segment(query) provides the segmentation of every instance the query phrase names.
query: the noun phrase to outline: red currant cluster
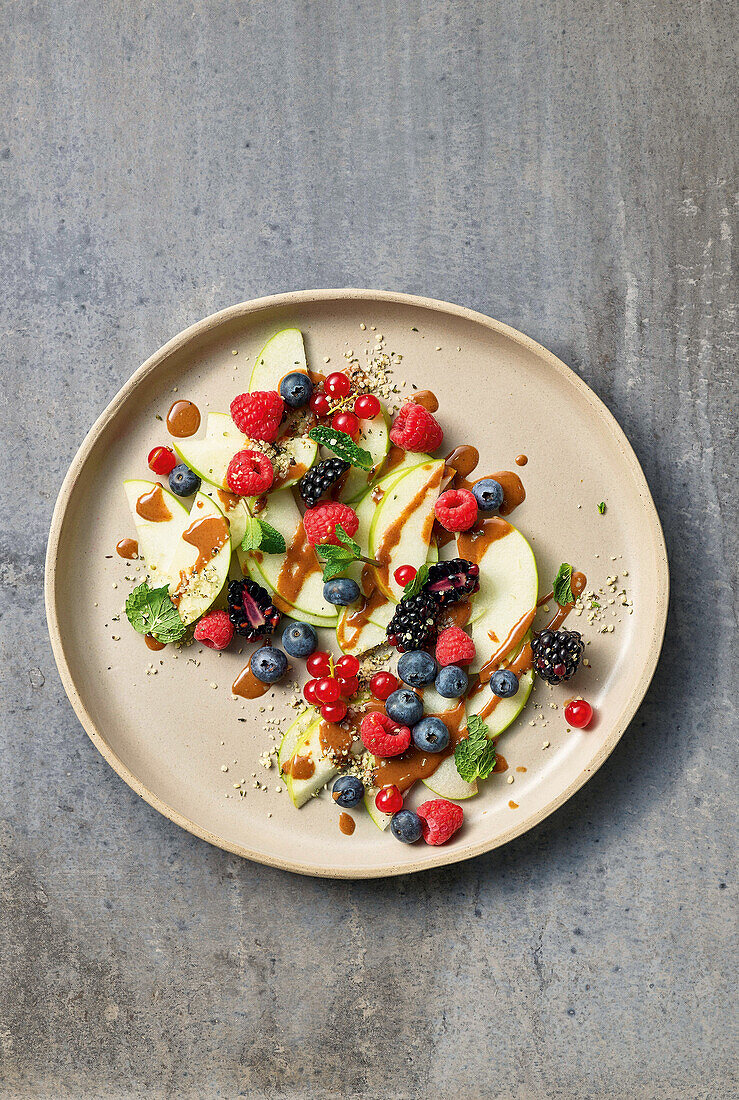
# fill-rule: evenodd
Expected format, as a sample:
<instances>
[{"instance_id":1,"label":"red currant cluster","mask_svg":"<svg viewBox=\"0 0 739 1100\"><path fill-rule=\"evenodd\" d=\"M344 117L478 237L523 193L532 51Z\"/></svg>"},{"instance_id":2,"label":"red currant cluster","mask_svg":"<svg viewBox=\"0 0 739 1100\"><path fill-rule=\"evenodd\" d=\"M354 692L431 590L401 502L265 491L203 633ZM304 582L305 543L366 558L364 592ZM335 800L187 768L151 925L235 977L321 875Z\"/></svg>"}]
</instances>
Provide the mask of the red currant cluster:
<instances>
[{"instance_id":1,"label":"red currant cluster","mask_svg":"<svg viewBox=\"0 0 739 1100\"><path fill-rule=\"evenodd\" d=\"M329 653L322 651L316 651L306 661L307 671L313 678L306 683L303 690L304 697L309 704L319 707L321 714L325 721L338 724L345 718L348 709L346 700L355 695L358 689L358 680L359 662L355 656L345 655L335 662Z\"/></svg>"},{"instance_id":2,"label":"red currant cluster","mask_svg":"<svg viewBox=\"0 0 739 1100\"><path fill-rule=\"evenodd\" d=\"M347 433L354 441L358 438L360 430L360 420L374 419L380 412L382 408L377 397L369 393L354 398L351 411L348 407L352 402L352 384L347 375L341 372L334 372L326 378L322 390L316 389L310 399L310 408L317 416L326 417L332 414L331 425L335 430Z\"/></svg>"},{"instance_id":3,"label":"red currant cluster","mask_svg":"<svg viewBox=\"0 0 739 1100\"><path fill-rule=\"evenodd\" d=\"M380 701L385 702L391 694L400 687L400 680L390 672L380 671L373 676L370 682L370 689L374 697ZM388 785L380 789L375 797L375 803L378 810L383 813L394 814L403 808L403 797L396 785Z\"/></svg>"}]
</instances>

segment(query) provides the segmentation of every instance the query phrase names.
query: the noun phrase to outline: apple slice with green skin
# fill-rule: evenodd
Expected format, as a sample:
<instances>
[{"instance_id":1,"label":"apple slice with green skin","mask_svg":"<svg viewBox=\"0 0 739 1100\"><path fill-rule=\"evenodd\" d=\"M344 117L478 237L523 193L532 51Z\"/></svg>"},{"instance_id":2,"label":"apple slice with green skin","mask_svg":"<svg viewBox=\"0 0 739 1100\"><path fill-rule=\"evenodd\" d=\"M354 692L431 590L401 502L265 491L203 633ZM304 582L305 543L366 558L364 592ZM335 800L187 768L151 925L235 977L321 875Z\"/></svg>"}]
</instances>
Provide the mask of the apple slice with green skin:
<instances>
[{"instance_id":1,"label":"apple slice with green skin","mask_svg":"<svg viewBox=\"0 0 739 1100\"><path fill-rule=\"evenodd\" d=\"M298 373L308 374L305 350L302 332L298 329L290 328L279 331L266 343L257 356L249 384L249 392L273 390L279 392L280 383L285 376L291 373Z\"/></svg>"},{"instance_id":2,"label":"apple slice with green skin","mask_svg":"<svg viewBox=\"0 0 739 1100\"><path fill-rule=\"evenodd\" d=\"M519 531L500 517L484 521L494 525L495 538L489 541L479 559L479 590L471 598L472 613L467 628L475 644L476 655L469 667L468 672L477 672L510 638L510 648L520 648L521 626L528 629L525 619L535 611L538 593L538 574L533 552L529 544ZM457 541L459 557L466 558L474 552L475 540L463 535ZM508 654L504 650L500 655L501 659ZM465 546L470 542L472 549Z\"/></svg>"},{"instance_id":3,"label":"apple slice with green skin","mask_svg":"<svg viewBox=\"0 0 739 1100\"><path fill-rule=\"evenodd\" d=\"M319 712L313 707L305 707L287 729L280 743L278 751L278 765L281 772L284 764L294 752L299 738L307 731L310 726L320 718Z\"/></svg>"},{"instance_id":4,"label":"apple slice with green skin","mask_svg":"<svg viewBox=\"0 0 739 1100\"><path fill-rule=\"evenodd\" d=\"M323 752L320 740L320 730L323 722L320 716L298 738L293 752L285 763L284 777L287 788L294 805L299 808L336 776L340 771ZM297 760L309 760L314 769L311 775L305 779L295 778L290 774L290 765Z\"/></svg>"},{"instance_id":5,"label":"apple slice with green skin","mask_svg":"<svg viewBox=\"0 0 739 1100\"><path fill-rule=\"evenodd\" d=\"M489 729L489 739L496 739L512 724L522 711L532 690L534 682L534 672L530 668L519 677L519 689L515 696L498 700L490 713L485 713L493 697L488 683L477 695L467 699L466 708L468 717L475 713L482 716ZM507 667L504 660L497 667L502 668ZM524 639L524 644L530 640L530 634ZM521 647L516 647L519 652Z\"/></svg>"},{"instance_id":6,"label":"apple slice with green skin","mask_svg":"<svg viewBox=\"0 0 739 1100\"><path fill-rule=\"evenodd\" d=\"M123 483L136 526L138 541L153 583L167 584L173 597L177 592L177 608L183 623L189 625L204 614L219 595L228 574L231 558L231 543L225 517L217 504L203 493L196 494L190 512L157 482L134 480ZM172 518L158 523L143 519L135 509L140 496L159 489ZM195 573L194 567L202 554L195 543L198 538L196 525L209 520L215 521L210 537L215 540L224 534L225 540Z\"/></svg>"},{"instance_id":7,"label":"apple slice with green skin","mask_svg":"<svg viewBox=\"0 0 739 1100\"><path fill-rule=\"evenodd\" d=\"M269 523L284 536L289 553L277 554L264 554L260 551L244 553L239 547L237 552L241 566L252 578L279 597L279 609L294 618L312 625L332 629L336 626L338 616L336 607L324 600L322 572L314 553L306 542L301 515L291 489L283 489L268 495L264 509L259 514L259 518ZM285 590L287 578L283 571L288 556L293 560L297 557L295 550L297 542L304 548L305 558L311 565L310 571L305 570L301 583L296 592Z\"/></svg>"},{"instance_id":8,"label":"apple slice with green skin","mask_svg":"<svg viewBox=\"0 0 739 1100\"><path fill-rule=\"evenodd\" d=\"M459 800L470 798L477 794L478 790L476 781L468 782L462 779L458 772L452 755L443 759L436 771L427 779L421 781L429 790L441 797ZM461 704L459 699L448 699L440 695L433 686L427 686L423 691L422 697L425 715L441 715L454 710Z\"/></svg>"},{"instance_id":9,"label":"apple slice with green skin","mask_svg":"<svg viewBox=\"0 0 739 1100\"><path fill-rule=\"evenodd\" d=\"M372 470L368 471L353 466L348 472L341 493L341 499L352 506L364 496L373 484L389 450L389 415L384 408L376 417L369 420L360 420L360 433L356 442L358 446L369 452L372 458Z\"/></svg>"},{"instance_id":10,"label":"apple slice with green skin","mask_svg":"<svg viewBox=\"0 0 739 1100\"><path fill-rule=\"evenodd\" d=\"M226 475L231 460L237 452L252 447L252 442L237 429L230 415L225 413L209 413L201 431L194 436L173 440L173 446L179 458L203 480L224 491L229 491ZM293 475L288 470L288 475L279 487L284 488L296 483L306 470L314 464L318 451L318 445L306 436L297 436L278 443L291 455Z\"/></svg>"},{"instance_id":11,"label":"apple slice with green skin","mask_svg":"<svg viewBox=\"0 0 739 1100\"><path fill-rule=\"evenodd\" d=\"M370 556L382 562L384 569L376 571L378 582L389 598L397 602L402 596L403 589L394 579L394 570L401 565L411 565L418 570L427 560L434 520L434 506L438 497L444 464L442 460L431 460L407 471L385 494L379 503L371 524L369 536Z\"/></svg>"}]
</instances>

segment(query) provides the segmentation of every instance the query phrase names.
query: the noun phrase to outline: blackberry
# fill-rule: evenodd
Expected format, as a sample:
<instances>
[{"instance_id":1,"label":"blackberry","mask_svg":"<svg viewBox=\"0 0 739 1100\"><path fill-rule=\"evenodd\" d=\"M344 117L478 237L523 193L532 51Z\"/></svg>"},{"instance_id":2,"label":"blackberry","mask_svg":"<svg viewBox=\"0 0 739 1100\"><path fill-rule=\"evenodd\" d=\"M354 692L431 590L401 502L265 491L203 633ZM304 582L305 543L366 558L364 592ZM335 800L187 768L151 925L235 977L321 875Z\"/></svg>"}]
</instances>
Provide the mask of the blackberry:
<instances>
[{"instance_id":1,"label":"blackberry","mask_svg":"<svg viewBox=\"0 0 739 1100\"><path fill-rule=\"evenodd\" d=\"M251 642L271 635L280 620L280 612L275 608L267 591L253 580L231 581L228 587L228 597L229 617L237 634Z\"/></svg>"},{"instance_id":2,"label":"blackberry","mask_svg":"<svg viewBox=\"0 0 739 1100\"><path fill-rule=\"evenodd\" d=\"M389 645L395 645L400 652L422 649L436 638L436 616L438 612L438 606L430 594L423 590L414 596L400 601L386 631Z\"/></svg>"},{"instance_id":3,"label":"blackberry","mask_svg":"<svg viewBox=\"0 0 739 1100\"><path fill-rule=\"evenodd\" d=\"M577 670L584 651L584 645L580 632L563 630L558 631L544 630L533 638L532 645L534 670L548 683L554 685L570 679Z\"/></svg>"},{"instance_id":4,"label":"blackberry","mask_svg":"<svg viewBox=\"0 0 739 1100\"><path fill-rule=\"evenodd\" d=\"M299 486L300 495L308 508L314 507L331 486L349 469L349 463L335 457L323 461L311 469L300 479Z\"/></svg>"},{"instance_id":5,"label":"blackberry","mask_svg":"<svg viewBox=\"0 0 739 1100\"><path fill-rule=\"evenodd\" d=\"M439 607L448 606L464 599L479 590L479 566L464 559L457 558L447 561L441 561L430 566L428 579L424 588L433 598Z\"/></svg>"}]
</instances>

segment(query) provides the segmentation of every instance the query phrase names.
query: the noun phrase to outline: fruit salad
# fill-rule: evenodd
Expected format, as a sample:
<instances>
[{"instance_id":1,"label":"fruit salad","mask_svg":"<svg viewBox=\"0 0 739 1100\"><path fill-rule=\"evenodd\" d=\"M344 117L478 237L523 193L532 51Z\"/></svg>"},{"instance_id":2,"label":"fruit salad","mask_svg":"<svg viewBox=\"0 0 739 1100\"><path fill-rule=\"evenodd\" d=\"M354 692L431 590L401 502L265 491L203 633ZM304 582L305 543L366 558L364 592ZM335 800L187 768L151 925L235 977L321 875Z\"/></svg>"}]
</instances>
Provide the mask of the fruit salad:
<instances>
[{"instance_id":1,"label":"fruit salad","mask_svg":"<svg viewBox=\"0 0 739 1100\"><path fill-rule=\"evenodd\" d=\"M390 414L371 377L357 365L325 375L307 363L301 331L288 328L274 335L257 356L247 392L235 394L227 411L202 414L193 401L177 399L165 419L170 439L155 446L147 458L152 477L123 483L137 537L118 544L123 557L137 552L146 564L147 580L132 591L126 603L126 618L152 649L193 640L214 651L247 644L253 647L232 686L234 696L253 700L304 670L303 707L282 737L277 760L292 804L298 810L326 787L340 811L363 805L376 825L403 843L446 844L464 824L463 802L497 769L497 740L525 707L537 675L551 685L572 679L583 661L584 640L563 625L587 581L563 563L548 595L541 599L532 546L508 518L527 495L518 472L504 470L476 476L480 456L471 443L446 452L437 399L428 391L417 391ZM575 697L565 712L570 725L584 729L594 718L588 701ZM549 600L557 605L552 620L535 631L536 611ZM406 802L413 787L431 795L413 808ZM354 819L341 812L341 831L353 833Z\"/></svg>"}]
</instances>

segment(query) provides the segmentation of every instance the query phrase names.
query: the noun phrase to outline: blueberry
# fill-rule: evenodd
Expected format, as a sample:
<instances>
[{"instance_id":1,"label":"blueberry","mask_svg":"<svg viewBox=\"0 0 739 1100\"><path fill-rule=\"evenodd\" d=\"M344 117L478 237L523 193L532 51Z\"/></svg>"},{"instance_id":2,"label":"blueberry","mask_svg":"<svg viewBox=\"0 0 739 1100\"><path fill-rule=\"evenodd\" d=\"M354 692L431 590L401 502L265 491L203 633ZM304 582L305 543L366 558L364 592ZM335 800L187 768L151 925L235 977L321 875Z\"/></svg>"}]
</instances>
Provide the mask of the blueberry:
<instances>
[{"instance_id":1,"label":"blueberry","mask_svg":"<svg viewBox=\"0 0 739 1100\"><path fill-rule=\"evenodd\" d=\"M312 626L301 622L291 622L284 630L282 636L282 644L289 655L298 658L306 658L316 651L318 643L317 635Z\"/></svg>"},{"instance_id":2,"label":"blueberry","mask_svg":"<svg viewBox=\"0 0 739 1100\"><path fill-rule=\"evenodd\" d=\"M253 653L250 660L250 667L253 674L260 682L269 684L277 682L286 672L288 663L286 655L280 650L270 646L264 646Z\"/></svg>"},{"instance_id":3,"label":"blueberry","mask_svg":"<svg viewBox=\"0 0 739 1100\"><path fill-rule=\"evenodd\" d=\"M506 698L514 696L519 691L519 681L515 674L511 670L505 669L494 672L490 679L490 686L493 694L501 698Z\"/></svg>"},{"instance_id":4,"label":"blueberry","mask_svg":"<svg viewBox=\"0 0 739 1100\"><path fill-rule=\"evenodd\" d=\"M390 718L404 726L414 726L423 716L423 703L417 694L408 688L399 688L388 696L385 705L386 713Z\"/></svg>"},{"instance_id":5,"label":"blueberry","mask_svg":"<svg viewBox=\"0 0 739 1100\"><path fill-rule=\"evenodd\" d=\"M352 579L344 578L336 578L325 583L323 587L323 595L325 600L330 603L339 606L345 606L356 602L360 596L360 589L358 583Z\"/></svg>"},{"instance_id":6,"label":"blueberry","mask_svg":"<svg viewBox=\"0 0 739 1100\"><path fill-rule=\"evenodd\" d=\"M437 669L436 661L430 654L421 650L403 652L398 663L398 674L405 683L418 687L423 686L434 681Z\"/></svg>"},{"instance_id":7,"label":"blueberry","mask_svg":"<svg viewBox=\"0 0 739 1100\"><path fill-rule=\"evenodd\" d=\"M169 475L169 486L171 491L176 495L182 497L187 497L199 491L201 486L201 480L185 463L180 463L173 469Z\"/></svg>"},{"instance_id":8,"label":"blueberry","mask_svg":"<svg viewBox=\"0 0 739 1100\"><path fill-rule=\"evenodd\" d=\"M279 392L286 404L292 408L302 407L309 401L314 389L313 383L307 375L299 372L294 372L287 375L281 380Z\"/></svg>"},{"instance_id":9,"label":"blueberry","mask_svg":"<svg viewBox=\"0 0 739 1100\"><path fill-rule=\"evenodd\" d=\"M461 667L454 665L448 665L440 669L435 681L435 688L438 694L445 698L453 699L462 697L467 691L469 680L467 673Z\"/></svg>"},{"instance_id":10,"label":"blueberry","mask_svg":"<svg viewBox=\"0 0 739 1100\"><path fill-rule=\"evenodd\" d=\"M503 489L499 482L490 478L486 478L473 485L472 491L480 510L485 512L498 511L502 504L504 498Z\"/></svg>"},{"instance_id":11,"label":"blueberry","mask_svg":"<svg viewBox=\"0 0 739 1100\"><path fill-rule=\"evenodd\" d=\"M416 813L408 809L403 809L392 815L390 826L392 832L396 839L408 844L415 843L420 837L422 833L421 819Z\"/></svg>"},{"instance_id":12,"label":"blueberry","mask_svg":"<svg viewBox=\"0 0 739 1100\"><path fill-rule=\"evenodd\" d=\"M335 802L342 807L349 808L356 806L362 799L364 795L364 786L362 782L358 777L350 775L344 775L338 777L334 783L332 789L332 796Z\"/></svg>"},{"instance_id":13,"label":"blueberry","mask_svg":"<svg viewBox=\"0 0 739 1100\"><path fill-rule=\"evenodd\" d=\"M416 747L422 751L434 753L443 751L447 747L450 738L449 731L444 723L439 717L429 716L424 718L412 728L412 738Z\"/></svg>"}]
</instances>

